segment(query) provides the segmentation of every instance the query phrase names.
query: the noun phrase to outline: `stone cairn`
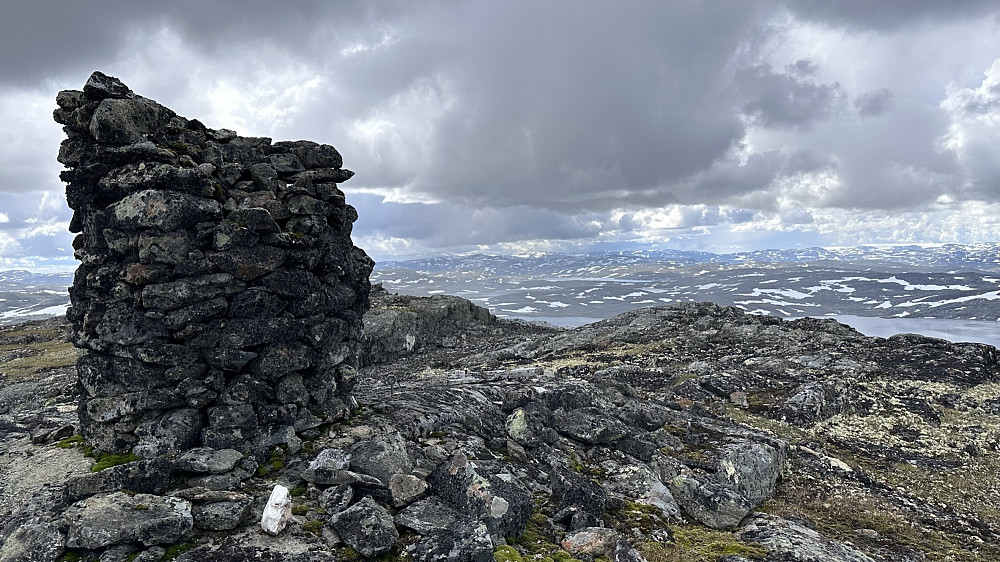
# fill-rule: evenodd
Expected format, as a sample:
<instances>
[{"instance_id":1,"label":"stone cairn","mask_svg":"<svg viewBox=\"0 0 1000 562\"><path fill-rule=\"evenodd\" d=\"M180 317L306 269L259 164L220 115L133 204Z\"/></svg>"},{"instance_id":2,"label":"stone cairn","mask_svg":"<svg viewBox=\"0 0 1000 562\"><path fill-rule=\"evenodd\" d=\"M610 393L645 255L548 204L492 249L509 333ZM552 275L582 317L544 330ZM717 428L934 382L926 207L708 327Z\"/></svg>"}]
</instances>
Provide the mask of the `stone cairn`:
<instances>
[{"instance_id":1,"label":"stone cairn","mask_svg":"<svg viewBox=\"0 0 1000 562\"><path fill-rule=\"evenodd\" d=\"M117 79L95 71L81 91L60 91L54 116L68 134L59 151L68 203L75 212L70 227L79 264L70 292L72 305L68 312L75 345L86 351L78 361L81 431L98 452L131 452L146 458L201 446L250 452L299 441L296 433L348 415L356 404L351 396L363 313L368 308L372 262L349 238L357 214L337 185L353 176L334 147L307 141L276 142L260 137L241 137L227 129L214 130L134 93Z\"/></svg>"}]
</instances>

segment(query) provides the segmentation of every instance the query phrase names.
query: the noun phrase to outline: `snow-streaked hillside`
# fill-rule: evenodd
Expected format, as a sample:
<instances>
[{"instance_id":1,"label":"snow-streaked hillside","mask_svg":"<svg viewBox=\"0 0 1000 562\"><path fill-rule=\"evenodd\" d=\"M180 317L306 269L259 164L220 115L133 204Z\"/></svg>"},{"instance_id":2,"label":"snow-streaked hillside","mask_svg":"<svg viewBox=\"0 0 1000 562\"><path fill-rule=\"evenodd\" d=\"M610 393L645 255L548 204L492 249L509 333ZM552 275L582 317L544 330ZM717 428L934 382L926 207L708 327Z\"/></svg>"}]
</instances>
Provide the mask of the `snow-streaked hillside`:
<instances>
[{"instance_id":1,"label":"snow-streaked hillside","mask_svg":"<svg viewBox=\"0 0 1000 562\"><path fill-rule=\"evenodd\" d=\"M72 283L73 275L69 273L41 274L20 270L0 271L0 326L64 314L69 304L68 288Z\"/></svg>"},{"instance_id":2,"label":"snow-streaked hillside","mask_svg":"<svg viewBox=\"0 0 1000 562\"><path fill-rule=\"evenodd\" d=\"M452 294L468 298L501 316L556 321L567 318L600 319L637 307L681 301L706 301L738 306L749 312L790 317L843 314L878 317L952 318L994 321L1000 319L1000 243L969 246L954 245L787 250L772 250L723 255L683 251L534 255L522 257L477 254L378 264L372 278L390 291L411 294Z\"/></svg>"}]
</instances>

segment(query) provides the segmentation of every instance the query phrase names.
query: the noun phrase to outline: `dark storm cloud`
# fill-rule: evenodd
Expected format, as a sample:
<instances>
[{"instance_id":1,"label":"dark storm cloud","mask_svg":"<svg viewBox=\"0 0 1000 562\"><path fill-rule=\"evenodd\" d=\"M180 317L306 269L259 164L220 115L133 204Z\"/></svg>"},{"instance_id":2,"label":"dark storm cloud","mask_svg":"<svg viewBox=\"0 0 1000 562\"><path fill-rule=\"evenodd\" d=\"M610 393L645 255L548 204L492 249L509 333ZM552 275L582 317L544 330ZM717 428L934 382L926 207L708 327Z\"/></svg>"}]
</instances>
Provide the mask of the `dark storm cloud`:
<instances>
[{"instance_id":1,"label":"dark storm cloud","mask_svg":"<svg viewBox=\"0 0 1000 562\"><path fill-rule=\"evenodd\" d=\"M801 60L786 73L775 72L769 64L759 64L742 70L737 74L736 81L746 98L742 108L743 112L752 117L755 123L767 127L808 129L833 115L843 106L846 96L838 83L820 83L801 76L815 73L815 66L809 60ZM804 72L800 66L803 62L808 72Z\"/></svg>"},{"instance_id":2,"label":"dark storm cloud","mask_svg":"<svg viewBox=\"0 0 1000 562\"><path fill-rule=\"evenodd\" d=\"M94 68L119 76L138 92L214 127L246 127L240 133L335 143L357 175L344 189L361 212L358 233L418 241L428 247L541 239L586 240L611 231L641 233L643 212L687 204L673 215L680 228L751 222L763 216L779 216L785 224L811 224L815 208L872 209L920 208L946 194L959 199L995 201L1000 167L988 118L998 96L995 84L974 89L974 73L943 70L955 57L932 68L907 49L906 37L937 31L936 22L974 22L997 17L996 3L917 0L634 2L611 4L593 1L334 2L312 0L277 5L271 1L61 2L42 0L9 6L0 25L0 94L46 91L35 121L7 118L28 112L19 100L0 108L0 192L59 188L54 158L60 134L50 118L55 84L79 87ZM11 219L0 232L24 231L31 213L17 209L28 200L3 199L0 208ZM952 84L973 88L946 110L938 106ZM965 124L963 142L941 148L958 120ZM388 203L371 190L434 203ZM964 44L962 36L936 35L934 46ZM873 49L854 68L859 45ZM814 185L817 176L836 176L829 184ZM983 52L976 52L975 72L982 72ZM925 81L910 79L933 71Z\"/></svg>"},{"instance_id":3,"label":"dark storm cloud","mask_svg":"<svg viewBox=\"0 0 1000 562\"><path fill-rule=\"evenodd\" d=\"M576 3L574 11L557 2L532 6L531 16L495 2L461 15L464 25L456 36L442 35L453 43L453 54L439 75L449 96L448 109L436 121L429 167L412 185L416 189L473 204L511 205L524 204L564 210L601 209L610 201L628 203L628 193L654 189L702 171L724 156L746 134L738 114L731 111L734 95L718 75L754 21L752 3L700 3L694 4L628 3L608 10L604 4Z\"/></svg>"},{"instance_id":4,"label":"dark storm cloud","mask_svg":"<svg viewBox=\"0 0 1000 562\"><path fill-rule=\"evenodd\" d=\"M358 209L360 218L356 226L369 235L386 238L398 238L429 246L450 246L492 244L528 239L549 239L572 240L594 237L600 233L600 223L595 217L570 215L524 206L501 208L477 208L451 203L408 203L386 202L380 196L368 194L349 194L349 201Z\"/></svg>"},{"instance_id":5,"label":"dark storm cloud","mask_svg":"<svg viewBox=\"0 0 1000 562\"><path fill-rule=\"evenodd\" d=\"M799 17L829 25L840 25L863 29L890 30L916 23L945 21L980 16L996 17L996 0L850 0L792 0L785 3L787 8Z\"/></svg>"},{"instance_id":6,"label":"dark storm cloud","mask_svg":"<svg viewBox=\"0 0 1000 562\"><path fill-rule=\"evenodd\" d=\"M891 108L893 97L892 91L886 88L875 90L863 93L855 97L853 104L859 115L863 117L876 117L880 115Z\"/></svg>"},{"instance_id":7,"label":"dark storm cloud","mask_svg":"<svg viewBox=\"0 0 1000 562\"><path fill-rule=\"evenodd\" d=\"M183 32L186 41L194 44L207 55L215 54L228 42L247 42L272 41L291 44L301 54L317 51L302 48L325 39L314 34L318 21L330 22L344 34L353 26L363 28L404 9L405 3L385 2L373 3L358 1L325 2L321 0L298 0L292 5L277 4L267 0L243 0L236 2L189 0L174 0L170 2L139 2L124 0L105 0L71 1L40 0L29 2L16 2L5 6L0 45L0 83L23 85L37 84L40 80L68 73L80 73L84 79L93 69L114 59L131 35L148 36L165 24Z\"/></svg>"}]
</instances>

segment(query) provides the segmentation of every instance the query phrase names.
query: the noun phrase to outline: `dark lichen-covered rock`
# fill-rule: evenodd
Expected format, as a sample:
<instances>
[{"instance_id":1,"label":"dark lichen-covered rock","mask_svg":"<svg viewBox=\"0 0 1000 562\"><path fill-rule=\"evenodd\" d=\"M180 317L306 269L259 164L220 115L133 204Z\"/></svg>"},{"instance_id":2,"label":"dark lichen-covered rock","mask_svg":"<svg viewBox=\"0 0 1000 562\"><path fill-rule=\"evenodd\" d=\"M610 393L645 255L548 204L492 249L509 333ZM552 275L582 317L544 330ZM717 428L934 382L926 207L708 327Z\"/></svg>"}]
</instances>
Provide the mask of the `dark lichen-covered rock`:
<instances>
[{"instance_id":1,"label":"dark lichen-covered rock","mask_svg":"<svg viewBox=\"0 0 1000 562\"><path fill-rule=\"evenodd\" d=\"M365 316L365 333L361 348L361 362L365 365L382 363L417 352L425 348L454 347L467 338L473 338L476 332L496 323L496 319L487 309L480 307L465 299L442 295L420 298L394 296L377 287L371 296L380 304Z\"/></svg>"},{"instance_id":2,"label":"dark lichen-covered rock","mask_svg":"<svg viewBox=\"0 0 1000 562\"><path fill-rule=\"evenodd\" d=\"M382 507L369 497L365 497L355 505L330 517L330 524L345 543L363 556L370 557L383 553L390 549L399 538L399 534L394 525L392 516Z\"/></svg>"},{"instance_id":3,"label":"dark lichen-covered rock","mask_svg":"<svg viewBox=\"0 0 1000 562\"><path fill-rule=\"evenodd\" d=\"M230 131L209 129L135 93L116 78L96 72L81 91L60 92L54 117L67 134L58 159L66 165L67 199L74 212L70 230L79 234L73 245L80 263L70 294L74 343L88 352L79 362L81 431L97 451L132 452L148 458L201 445L248 451L283 442L301 428L315 427L317 416L332 421L352 411L351 390L362 316L369 303L371 260L350 242L351 223L358 217L335 184L353 176L334 147L303 141L271 144L270 139L241 137ZM294 372L299 392L276 392L251 383L286 378Z\"/></svg>"},{"instance_id":4,"label":"dark lichen-covered rock","mask_svg":"<svg viewBox=\"0 0 1000 562\"><path fill-rule=\"evenodd\" d=\"M65 532L60 530L58 526L49 522L34 520L18 527L0 546L0 562L48 562L59 559L65 550L66 537Z\"/></svg>"},{"instance_id":5,"label":"dark lichen-covered rock","mask_svg":"<svg viewBox=\"0 0 1000 562\"><path fill-rule=\"evenodd\" d=\"M138 542L148 546L156 544L170 544L176 542L192 529L193 523L190 503L184 499L143 494L131 495L121 492L93 497L70 506L65 515L69 526L67 546L73 548L95 549L110 545Z\"/></svg>"},{"instance_id":6,"label":"dark lichen-covered rock","mask_svg":"<svg viewBox=\"0 0 1000 562\"><path fill-rule=\"evenodd\" d=\"M818 560L829 562L874 562L872 558L858 551L851 546L825 538L815 530L807 527L798 522L764 514L755 514L750 520L737 534L740 539L760 543L770 551L769 557L792 562L804 562Z\"/></svg>"}]
</instances>

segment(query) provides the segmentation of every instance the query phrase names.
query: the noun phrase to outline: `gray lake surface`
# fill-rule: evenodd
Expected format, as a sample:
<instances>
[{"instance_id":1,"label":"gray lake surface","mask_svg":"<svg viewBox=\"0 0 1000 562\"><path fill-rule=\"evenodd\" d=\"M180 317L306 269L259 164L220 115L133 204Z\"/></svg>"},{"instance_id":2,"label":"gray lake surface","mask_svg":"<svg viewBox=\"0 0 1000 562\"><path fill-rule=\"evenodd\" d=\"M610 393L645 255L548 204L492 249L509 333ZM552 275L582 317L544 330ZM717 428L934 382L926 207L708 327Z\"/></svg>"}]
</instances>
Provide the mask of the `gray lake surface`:
<instances>
[{"instance_id":1,"label":"gray lake surface","mask_svg":"<svg viewBox=\"0 0 1000 562\"><path fill-rule=\"evenodd\" d=\"M885 338L902 333L914 333L931 337L940 338L955 342L971 342L984 343L1000 347L1000 322L975 320L923 318L885 318L850 315L826 315L819 318L833 318L852 327L865 335ZM534 321L540 321L563 327L571 328L603 320L599 318L574 316L549 316L505 315L506 317Z\"/></svg>"},{"instance_id":2,"label":"gray lake surface","mask_svg":"<svg viewBox=\"0 0 1000 562\"><path fill-rule=\"evenodd\" d=\"M984 343L1000 347L1000 322L975 320L923 318L884 318L847 315L824 316L831 317L854 328L867 336L887 337L901 333L914 333L948 340L954 342L971 342Z\"/></svg>"}]
</instances>

